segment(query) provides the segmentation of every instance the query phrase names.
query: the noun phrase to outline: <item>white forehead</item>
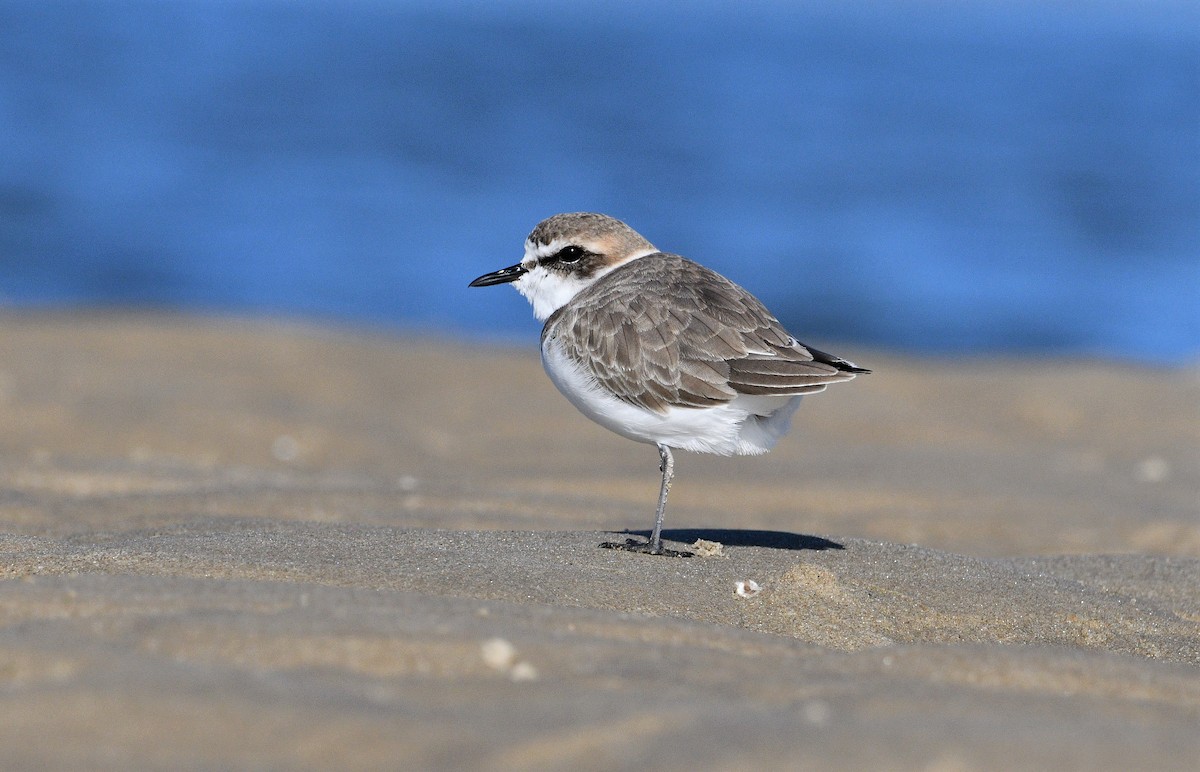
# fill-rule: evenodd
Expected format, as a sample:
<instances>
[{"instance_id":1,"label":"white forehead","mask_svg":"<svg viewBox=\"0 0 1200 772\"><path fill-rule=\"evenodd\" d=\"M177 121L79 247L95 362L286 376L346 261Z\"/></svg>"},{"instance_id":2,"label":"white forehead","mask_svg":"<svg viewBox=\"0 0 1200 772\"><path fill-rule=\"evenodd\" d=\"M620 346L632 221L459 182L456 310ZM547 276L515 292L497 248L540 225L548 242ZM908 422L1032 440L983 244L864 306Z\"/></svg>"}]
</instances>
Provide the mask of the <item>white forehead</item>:
<instances>
[{"instance_id":1,"label":"white forehead","mask_svg":"<svg viewBox=\"0 0 1200 772\"><path fill-rule=\"evenodd\" d=\"M529 259L536 260L550 256L555 254L565 247L574 244L585 246L576 240L569 240L561 238L557 238L548 243L544 243L526 240L525 245L525 256Z\"/></svg>"}]
</instances>

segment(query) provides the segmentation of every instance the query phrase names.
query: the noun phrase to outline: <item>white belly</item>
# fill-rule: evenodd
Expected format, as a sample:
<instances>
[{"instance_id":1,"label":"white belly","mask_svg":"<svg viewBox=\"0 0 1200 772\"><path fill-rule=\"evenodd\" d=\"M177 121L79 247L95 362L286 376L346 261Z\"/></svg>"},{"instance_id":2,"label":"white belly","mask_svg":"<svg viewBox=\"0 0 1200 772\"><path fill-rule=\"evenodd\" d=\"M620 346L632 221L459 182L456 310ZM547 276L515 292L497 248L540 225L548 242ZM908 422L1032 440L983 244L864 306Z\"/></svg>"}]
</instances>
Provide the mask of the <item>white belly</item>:
<instances>
[{"instance_id":1,"label":"white belly","mask_svg":"<svg viewBox=\"0 0 1200 772\"><path fill-rule=\"evenodd\" d=\"M801 401L802 396L763 397L742 395L727 403L711 407L670 407L662 414L621 401L603 389L584 369L567 358L550 337L543 342L542 358L545 369L554 384L574 406L595 422L620 435L636 441L693 451L725 455L753 455L768 452L789 429L791 417Z\"/></svg>"}]
</instances>

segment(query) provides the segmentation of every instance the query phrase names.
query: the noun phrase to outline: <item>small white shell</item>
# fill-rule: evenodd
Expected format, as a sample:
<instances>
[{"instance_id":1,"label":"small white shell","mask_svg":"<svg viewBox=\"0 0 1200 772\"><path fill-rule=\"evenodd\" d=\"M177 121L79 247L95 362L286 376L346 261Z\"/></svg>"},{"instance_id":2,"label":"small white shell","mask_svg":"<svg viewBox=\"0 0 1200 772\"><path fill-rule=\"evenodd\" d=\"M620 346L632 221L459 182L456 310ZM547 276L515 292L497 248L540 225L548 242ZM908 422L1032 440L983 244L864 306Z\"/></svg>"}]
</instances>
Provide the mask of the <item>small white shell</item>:
<instances>
[{"instance_id":1,"label":"small white shell","mask_svg":"<svg viewBox=\"0 0 1200 772\"><path fill-rule=\"evenodd\" d=\"M522 661L516 663L509 672L510 679L515 682L519 682L534 681L538 679L538 673L535 667L528 662Z\"/></svg>"},{"instance_id":2,"label":"small white shell","mask_svg":"<svg viewBox=\"0 0 1200 772\"><path fill-rule=\"evenodd\" d=\"M499 671L506 672L512 667L516 659L516 651L514 646L505 639L496 637L485 641L481 647L481 654L484 661L491 668Z\"/></svg>"},{"instance_id":3,"label":"small white shell","mask_svg":"<svg viewBox=\"0 0 1200 772\"><path fill-rule=\"evenodd\" d=\"M496 637L484 642L481 647L481 655L486 665L494 670L505 674L514 682L534 681L538 679L538 671L533 665L525 661L518 661L516 648L508 641L502 638Z\"/></svg>"},{"instance_id":4,"label":"small white shell","mask_svg":"<svg viewBox=\"0 0 1200 772\"><path fill-rule=\"evenodd\" d=\"M739 597L748 598L753 597L761 591L760 585L755 580L746 580L735 582L735 594Z\"/></svg>"}]
</instances>

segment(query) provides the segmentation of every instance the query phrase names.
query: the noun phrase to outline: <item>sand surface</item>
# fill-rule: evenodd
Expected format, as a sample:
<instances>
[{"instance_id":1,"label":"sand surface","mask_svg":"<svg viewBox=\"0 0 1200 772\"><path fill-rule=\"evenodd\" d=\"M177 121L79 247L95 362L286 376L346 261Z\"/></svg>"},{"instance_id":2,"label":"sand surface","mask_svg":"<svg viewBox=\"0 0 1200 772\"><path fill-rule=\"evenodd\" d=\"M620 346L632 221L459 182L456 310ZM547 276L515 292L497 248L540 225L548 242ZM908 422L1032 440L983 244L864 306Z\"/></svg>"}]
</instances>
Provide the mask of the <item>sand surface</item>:
<instances>
[{"instance_id":1,"label":"sand surface","mask_svg":"<svg viewBox=\"0 0 1200 772\"><path fill-rule=\"evenodd\" d=\"M658 488L657 453L592 425L555 392L533 351L282 324L165 316L9 314L0 323L0 760L3 768L790 769L1196 769L1200 764L1200 372L1084 362L994 360L939 362L829 346L878 372L806 400L791 435L767 457L726 459L680 453L665 534L676 546L713 541L712 555L673 560L598 548L598 543L646 534Z\"/></svg>"}]
</instances>

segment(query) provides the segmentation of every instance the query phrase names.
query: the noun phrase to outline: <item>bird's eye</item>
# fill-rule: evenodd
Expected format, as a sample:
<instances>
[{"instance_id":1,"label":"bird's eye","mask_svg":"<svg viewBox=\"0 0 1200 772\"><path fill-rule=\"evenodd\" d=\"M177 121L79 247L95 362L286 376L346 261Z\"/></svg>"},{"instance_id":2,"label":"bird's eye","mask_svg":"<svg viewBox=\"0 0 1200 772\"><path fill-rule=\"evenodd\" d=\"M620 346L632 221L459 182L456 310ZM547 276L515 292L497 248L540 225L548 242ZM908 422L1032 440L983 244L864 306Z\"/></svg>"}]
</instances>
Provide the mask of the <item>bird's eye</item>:
<instances>
[{"instance_id":1,"label":"bird's eye","mask_svg":"<svg viewBox=\"0 0 1200 772\"><path fill-rule=\"evenodd\" d=\"M575 245L570 245L563 248L556 253L555 257L558 262L569 264L577 263L584 255L585 251L582 247Z\"/></svg>"}]
</instances>

